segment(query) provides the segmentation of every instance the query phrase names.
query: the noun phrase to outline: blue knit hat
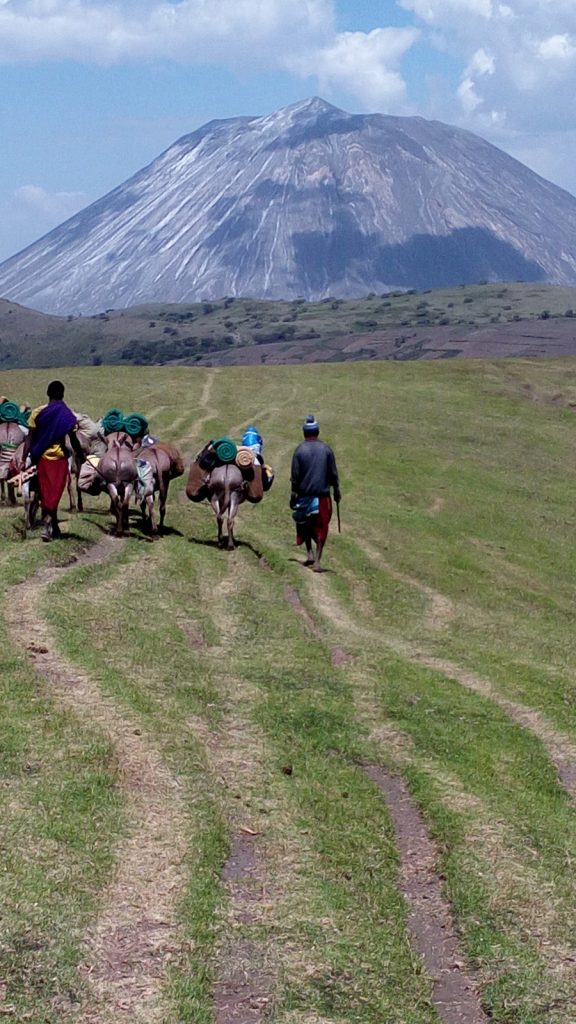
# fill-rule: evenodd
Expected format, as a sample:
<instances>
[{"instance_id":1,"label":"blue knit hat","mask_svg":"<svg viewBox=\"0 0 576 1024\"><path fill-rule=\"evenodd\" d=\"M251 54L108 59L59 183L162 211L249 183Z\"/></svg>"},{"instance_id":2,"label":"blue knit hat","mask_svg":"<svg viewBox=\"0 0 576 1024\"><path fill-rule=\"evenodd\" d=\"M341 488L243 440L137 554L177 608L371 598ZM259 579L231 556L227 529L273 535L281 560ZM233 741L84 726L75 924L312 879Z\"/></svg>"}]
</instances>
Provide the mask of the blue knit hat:
<instances>
[{"instance_id":1,"label":"blue knit hat","mask_svg":"<svg viewBox=\"0 0 576 1024\"><path fill-rule=\"evenodd\" d=\"M303 424L303 430L304 434L315 434L319 433L319 424L316 420L315 416L311 414L307 415Z\"/></svg>"}]
</instances>

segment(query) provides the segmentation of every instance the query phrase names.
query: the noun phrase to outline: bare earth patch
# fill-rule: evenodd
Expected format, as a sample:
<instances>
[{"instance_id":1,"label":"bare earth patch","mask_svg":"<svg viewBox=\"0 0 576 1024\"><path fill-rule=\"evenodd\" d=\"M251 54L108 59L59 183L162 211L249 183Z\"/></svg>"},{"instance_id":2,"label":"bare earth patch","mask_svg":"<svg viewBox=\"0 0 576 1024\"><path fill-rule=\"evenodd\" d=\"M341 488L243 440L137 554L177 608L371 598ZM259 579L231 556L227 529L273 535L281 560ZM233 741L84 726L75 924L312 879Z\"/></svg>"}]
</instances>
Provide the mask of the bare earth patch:
<instances>
[{"instance_id":1,"label":"bare earth patch","mask_svg":"<svg viewBox=\"0 0 576 1024\"><path fill-rule=\"evenodd\" d=\"M120 713L113 700L101 692L97 682L60 655L48 624L42 616L41 605L48 586L66 570L46 569L11 589L4 609L15 643L28 651L38 675L47 682L50 694L59 705L102 732L114 745L119 767L119 779L131 832L118 846L116 874L101 896L99 914L84 936L81 974L88 982L88 996L78 1016L76 1024L115 1024L122 1020L156 1024L165 1020L160 997L167 964L180 951L176 920L176 905L184 884L183 862L186 851L186 817L178 782L163 763L160 753L142 736L137 722ZM75 566L99 563L117 550L117 542L105 538L78 559Z\"/></svg>"},{"instance_id":2,"label":"bare earth patch","mask_svg":"<svg viewBox=\"0 0 576 1024\"><path fill-rule=\"evenodd\" d=\"M178 622L179 627L186 637L192 649L198 651L202 651L206 649L208 645L200 626L195 620L187 619Z\"/></svg>"},{"instance_id":3,"label":"bare earth patch","mask_svg":"<svg viewBox=\"0 0 576 1024\"><path fill-rule=\"evenodd\" d=\"M419 812L410 797L405 782L377 765L367 765L364 769L383 795L393 822L401 860L401 888L410 906L408 925L414 946L422 958L426 969L434 982L433 1002L443 1024L485 1024L487 1018L482 1009L473 977L466 970L449 905L442 892L441 882L435 868L437 852L427 833Z\"/></svg>"},{"instance_id":4,"label":"bare earth patch","mask_svg":"<svg viewBox=\"0 0 576 1024\"><path fill-rule=\"evenodd\" d=\"M320 636L318 626L304 605L296 589L286 583L284 589L285 597L292 609L298 614L305 624L310 633L316 636Z\"/></svg>"}]
</instances>

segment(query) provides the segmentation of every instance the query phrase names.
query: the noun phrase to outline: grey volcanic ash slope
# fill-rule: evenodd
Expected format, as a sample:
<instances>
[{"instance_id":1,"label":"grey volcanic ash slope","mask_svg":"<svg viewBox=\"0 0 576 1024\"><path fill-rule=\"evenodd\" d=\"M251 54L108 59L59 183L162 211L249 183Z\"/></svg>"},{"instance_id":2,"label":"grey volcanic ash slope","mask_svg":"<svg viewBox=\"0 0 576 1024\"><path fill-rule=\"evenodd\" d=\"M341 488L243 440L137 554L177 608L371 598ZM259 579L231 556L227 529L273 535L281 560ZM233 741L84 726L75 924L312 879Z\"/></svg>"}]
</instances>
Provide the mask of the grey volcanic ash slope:
<instances>
[{"instance_id":1,"label":"grey volcanic ash slope","mask_svg":"<svg viewBox=\"0 0 576 1024\"><path fill-rule=\"evenodd\" d=\"M349 297L396 288L431 288L483 279L518 279L576 284L576 199L474 135L437 122L381 115L350 115L316 98L263 117L214 121L178 141L148 167L20 253L0 265L0 295L51 313L90 313L149 301L182 302L227 295L318 300L326 296Z\"/></svg>"}]
</instances>

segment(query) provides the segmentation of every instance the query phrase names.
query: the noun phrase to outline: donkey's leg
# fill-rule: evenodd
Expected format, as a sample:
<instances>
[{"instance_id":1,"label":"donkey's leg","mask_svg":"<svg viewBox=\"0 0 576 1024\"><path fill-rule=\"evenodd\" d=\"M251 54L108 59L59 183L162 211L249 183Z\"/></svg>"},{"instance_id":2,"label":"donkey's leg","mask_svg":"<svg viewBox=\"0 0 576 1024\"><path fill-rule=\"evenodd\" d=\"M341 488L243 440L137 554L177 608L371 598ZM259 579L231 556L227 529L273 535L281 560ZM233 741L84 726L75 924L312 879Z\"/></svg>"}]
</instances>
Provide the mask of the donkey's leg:
<instances>
[{"instance_id":1,"label":"donkey's leg","mask_svg":"<svg viewBox=\"0 0 576 1024\"><path fill-rule=\"evenodd\" d=\"M120 517L119 510L121 507L121 502L118 491L115 484L111 483L108 483L107 488L110 498L110 512L115 518L115 527L112 528L112 533L118 536L120 528Z\"/></svg>"},{"instance_id":2,"label":"donkey's leg","mask_svg":"<svg viewBox=\"0 0 576 1024\"><path fill-rule=\"evenodd\" d=\"M234 535L235 518L240 502L240 497L237 491L233 491L230 496L228 515L228 550L234 550L236 546Z\"/></svg>"},{"instance_id":3,"label":"donkey's leg","mask_svg":"<svg viewBox=\"0 0 576 1024\"><path fill-rule=\"evenodd\" d=\"M133 488L131 483L126 483L124 486L124 491L121 504L121 527L123 534L130 535L129 512L130 498L131 498Z\"/></svg>"},{"instance_id":4,"label":"donkey's leg","mask_svg":"<svg viewBox=\"0 0 576 1024\"><path fill-rule=\"evenodd\" d=\"M83 499L82 492L78 485L78 476L80 467L77 464L76 469L76 495L77 509L79 513L83 512Z\"/></svg>"},{"instance_id":5,"label":"donkey's leg","mask_svg":"<svg viewBox=\"0 0 576 1024\"><path fill-rule=\"evenodd\" d=\"M77 480L75 457L70 457L68 460L68 468L69 468L67 484L67 490L69 501L69 513L76 513L78 510L74 494L74 476Z\"/></svg>"},{"instance_id":6,"label":"donkey's leg","mask_svg":"<svg viewBox=\"0 0 576 1024\"><path fill-rule=\"evenodd\" d=\"M160 534L163 534L168 488L168 481L160 480L159 497L159 510L160 514L159 529Z\"/></svg>"},{"instance_id":7,"label":"donkey's leg","mask_svg":"<svg viewBox=\"0 0 576 1024\"><path fill-rule=\"evenodd\" d=\"M158 527L156 517L155 498L154 493L146 496L146 503L148 514L148 519L151 536L156 538L158 535Z\"/></svg>"},{"instance_id":8,"label":"donkey's leg","mask_svg":"<svg viewBox=\"0 0 576 1024\"><path fill-rule=\"evenodd\" d=\"M223 542L223 535L222 522L223 518L219 499L217 495L213 494L210 500L211 505L217 520L218 536L217 541L219 546L221 547Z\"/></svg>"}]
</instances>

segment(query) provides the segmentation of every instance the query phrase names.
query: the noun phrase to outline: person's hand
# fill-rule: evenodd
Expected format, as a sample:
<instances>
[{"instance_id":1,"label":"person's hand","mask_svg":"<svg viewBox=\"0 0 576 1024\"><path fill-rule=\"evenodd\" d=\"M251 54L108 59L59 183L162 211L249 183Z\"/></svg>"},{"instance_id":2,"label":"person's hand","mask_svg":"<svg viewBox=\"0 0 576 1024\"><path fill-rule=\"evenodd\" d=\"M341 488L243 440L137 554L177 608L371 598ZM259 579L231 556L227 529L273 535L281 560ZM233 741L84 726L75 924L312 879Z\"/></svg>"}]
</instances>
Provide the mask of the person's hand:
<instances>
[{"instance_id":1,"label":"person's hand","mask_svg":"<svg viewBox=\"0 0 576 1024\"><path fill-rule=\"evenodd\" d=\"M341 495L340 491L335 489L334 492L334 499L337 504L340 503L341 499Z\"/></svg>"},{"instance_id":2,"label":"person's hand","mask_svg":"<svg viewBox=\"0 0 576 1024\"><path fill-rule=\"evenodd\" d=\"M290 500L289 505L290 509L294 510L296 506L297 502L297 496L293 491L290 498Z\"/></svg>"}]
</instances>

